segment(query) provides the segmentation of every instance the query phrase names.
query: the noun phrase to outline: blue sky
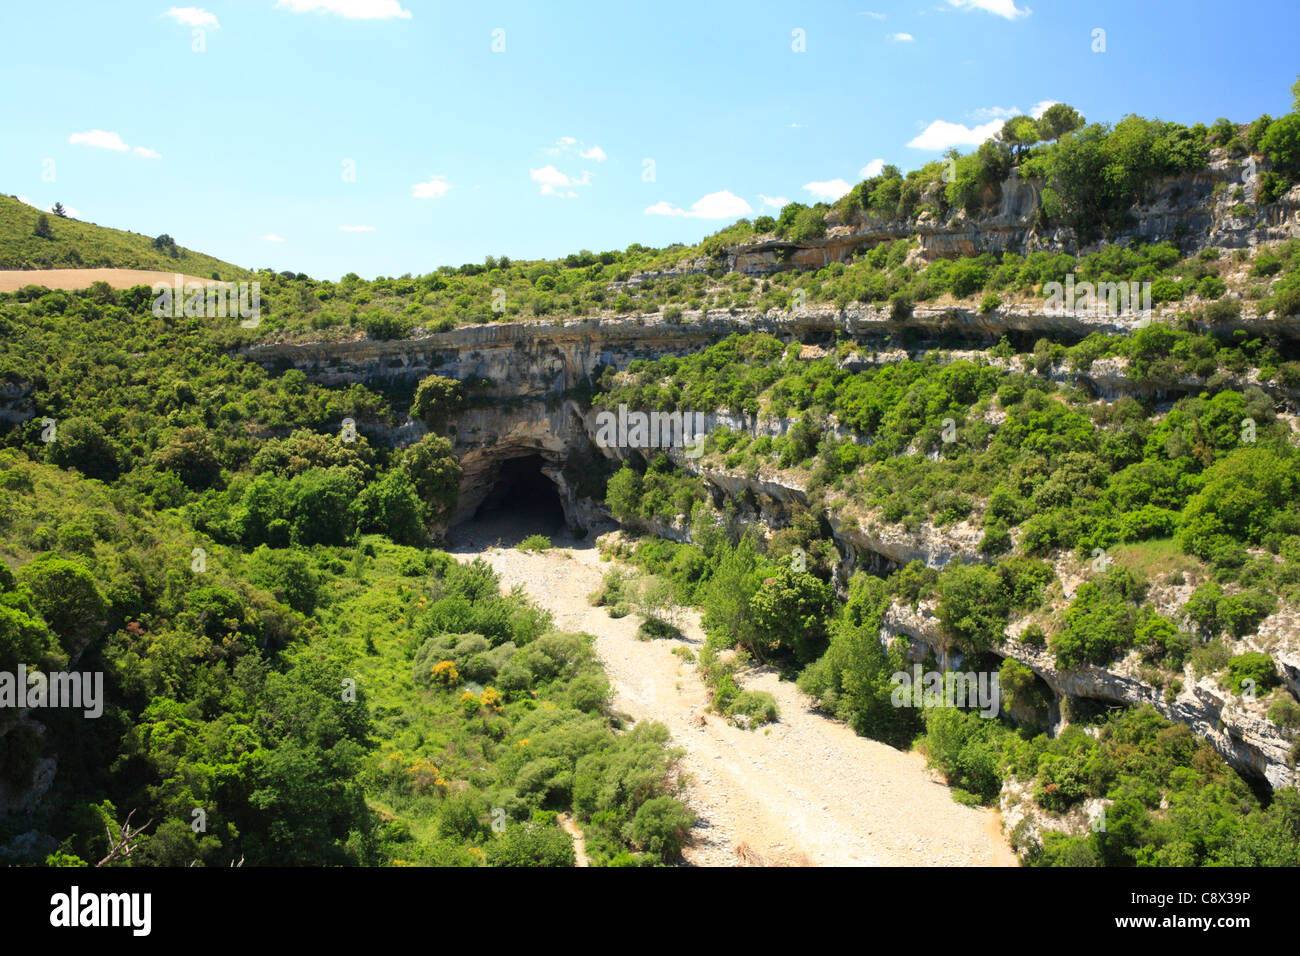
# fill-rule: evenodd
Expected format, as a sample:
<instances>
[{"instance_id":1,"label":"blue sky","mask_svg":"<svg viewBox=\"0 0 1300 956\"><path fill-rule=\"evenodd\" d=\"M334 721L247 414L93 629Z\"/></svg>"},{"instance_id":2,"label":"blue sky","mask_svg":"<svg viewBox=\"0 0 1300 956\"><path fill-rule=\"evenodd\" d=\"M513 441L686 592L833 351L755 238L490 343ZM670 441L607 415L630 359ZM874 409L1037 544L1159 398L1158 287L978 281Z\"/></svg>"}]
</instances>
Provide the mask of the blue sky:
<instances>
[{"instance_id":1,"label":"blue sky","mask_svg":"<svg viewBox=\"0 0 1300 956\"><path fill-rule=\"evenodd\" d=\"M194 7L139 0L5 4L0 13L6 56L0 63L0 189L44 208L59 200L85 220L153 235L166 231L180 243L244 266L299 270L318 277L397 275L504 254L523 259L699 239L741 216L773 212L781 200L833 198L877 160L915 169L955 141L965 151L1009 112L1063 100L1094 121L1114 121L1131 112L1189 123L1285 114L1299 66L1300 5L1291 0L1265 0L1225 15L1221 4L1186 0L862 0L858 2L515 2L437 3L424 0L195 0Z\"/></svg>"}]
</instances>

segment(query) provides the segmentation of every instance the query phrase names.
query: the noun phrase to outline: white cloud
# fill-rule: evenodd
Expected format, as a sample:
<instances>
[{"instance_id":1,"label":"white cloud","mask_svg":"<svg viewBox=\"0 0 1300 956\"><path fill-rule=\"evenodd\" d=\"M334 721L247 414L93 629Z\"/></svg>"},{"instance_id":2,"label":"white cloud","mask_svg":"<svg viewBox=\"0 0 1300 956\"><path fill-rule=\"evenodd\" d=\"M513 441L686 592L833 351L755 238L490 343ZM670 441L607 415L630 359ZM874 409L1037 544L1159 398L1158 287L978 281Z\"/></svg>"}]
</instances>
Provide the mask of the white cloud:
<instances>
[{"instance_id":1,"label":"white cloud","mask_svg":"<svg viewBox=\"0 0 1300 956\"><path fill-rule=\"evenodd\" d=\"M277 0L276 6L289 9L292 13L303 13L310 12L336 14L346 19L386 19L395 18L410 19L412 15L410 11L402 8L397 0Z\"/></svg>"},{"instance_id":2,"label":"white cloud","mask_svg":"<svg viewBox=\"0 0 1300 956\"><path fill-rule=\"evenodd\" d=\"M865 11L857 13L860 16L867 16L877 20L884 20L887 18L886 14L872 11Z\"/></svg>"},{"instance_id":3,"label":"white cloud","mask_svg":"<svg viewBox=\"0 0 1300 956\"><path fill-rule=\"evenodd\" d=\"M891 35L891 39L897 42L913 42L914 38L911 34L904 32L899 32Z\"/></svg>"},{"instance_id":4,"label":"white cloud","mask_svg":"<svg viewBox=\"0 0 1300 956\"><path fill-rule=\"evenodd\" d=\"M717 219L738 218L752 213L753 209L747 201L726 190L721 190L707 195L693 203L689 211L678 208L665 201L661 201L647 208L643 214L650 215L679 216L707 219Z\"/></svg>"},{"instance_id":5,"label":"white cloud","mask_svg":"<svg viewBox=\"0 0 1300 956\"><path fill-rule=\"evenodd\" d=\"M162 16L170 17L178 23L189 27L202 27L219 28L219 23L215 15L201 8L193 7L172 7Z\"/></svg>"},{"instance_id":6,"label":"white cloud","mask_svg":"<svg viewBox=\"0 0 1300 956\"><path fill-rule=\"evenodd\" d=\"M869 179L881 175L885 164L883 158L878 158L872 160L859 170L859 176L861 180Z\"/></svg>"},{"instance_id":7,"label":"white cloud","mask_svg":"<svg viewBox=\"0 0 1300 956\"><path fill-rule=\"evenodd\" d=\"M908 147L925 150L942 151L955 146L977 146L996 134L1004 124L1004 120L999 118L991 120L985 124L970 128L962 124L936 120L929 124L924 131L907 143Z\"/></svg>"},{"instance_id":8,"label":"white cloud","mask_svg":"<svg viewBox=\"0 0 1300 956\"><path fill-rule=\"evenodd\" d=\"M266 241L278 243L282 243L286 241L284 238L274 234L268 234L261 237L261 241Z\"/></svg>"},{"instance_id":9,"label":"white cloud","mask_svg":"<svg viewBox=\"0 0 1300 956\"><path fill-rule=\"evenodd\" d=\"M961 9L980 10L1011 20L1030 15L1032 11L1028 8L1020 9L1015 6L1015 0L946 0L950 5Z\"/></svg>"},{"instance_id":10,"label":"white cloud","mask_svg":"<svg viewBox=\"0 0 1300 956\"><path fill-rule=\"evenodd\" d=\"M779 209L788 204L789 200L787 198L778 196L770 197L759 193L759 197L763 207L769 207L775 209Z\"/></svg>"},{"instance_id":11,"label":"white cloud","mask_svg":"<svg viewBox=\"0 0 1300 956\"><path fill-rule=\"evenodd\" d=\"M443 197L451 188L443 176L433 176L429 181L411 185L414 199L434 199Z\"/></svg>"},{"instance_id":12,"label":"white cloud","mask_svg":"<svg viewBox=\"0 0 1300 956\"><path fill-rule=\"evenodd\" d=\"M1056 105L1058 101L1048 100L1043 100L1036 104L1031 112L1032 117L1039 120L1051 106Z\"/></svg>"},{"instance_id":13,"label":"white cloud","mask_svg":"<svg viewBox=\"0 0 1300 956\"><path fill-rule=\"evenodd\" d=\"M363 225L343 225L339 227L341 231L357 233L358 232L374 232L376 227Z\"/></svg>"},{"instance_id":14,"label":"white cloud","mask_svg":"<svg viewBox=\"0 0 1300 956\"><path fill-rule=\"evenodd\" d=\"M32 207L36 207L35 203L25 195L19 194L16 198L21 202Z\"/></svg>"},{"instance_id":15,"label":"white cloud","mask_svg":"<svg viewBox=\"0 0 1300 956\"><path fill-rule=\"evenodd\" d=\"M802 188L809 192L819 201L833 201L848 193L853 187L841 178L828 181L807 183Z\"/></svg>"},{"instance_id":16,"label":"white cloud","mask_svg":"<svg viewBox=\"0 0 1300 956\"><path fill-rule=\"evenodd\" d=\"M129 147L116 132L94 129L87 132L70 134L69 143L75 145L84 145L119 152L126 152L131 151L144 158L153 159L161 159L161 154L154 150L143 146Z\"/></svg>"},{"instance_id":17,"label":"white cloud","mask_svg":"<svg viewBox=\"0 0 1300 956\"><path fill-rule=\"evenodd\" d=\"M562 136L558 142L563 146L570 146L576 144L577 142L576 138L568 136Z\"/></svg>"},{"instance_id":18,"label":"white cloud","mask_svg":"<svg viewBox=\"0 0 1300 956\"><path fill-rule=\"evenodd\" d=\"M73 133L69 138L69 143L75 145L80 144L122 152L128 151L129 148L117 133L96 129L83 133Z\"/></svg>"},{"instance_id":19,"label":"white cloud","mask_svg":"<svg viewBox=\"0 0 1300 956\"><path fill-rule=\"evenodd\" d=\"M607 157L604 151L598 146L594 146L589 149L580 152L579 156L584 159L589 159L599 162L604 161Z\"/></svg>"},{"instance_id":20,"label":"white cloud","mask_svg":"<svg viewBox=\"0 0 1300 956\"><path fill-rule=\"evenodd\" d=\"M590 171L584 171L581 177L571 177L554 166L549 164L538 169L530 168L529 173L532 180L540 185L540 194L545 195L562 196L566 198L577 198L577 193L570 187L578 187L590 185Z\"/></svg>"},{"instance_id":21,"label":"white cloud","mask_svg":"<svg viewBox=\"0 0 1300 956\"><path fill-rule=\"evenodd\" d=\"M570 178L551 164L537 169L530 168L530 179L540 184L540 194L545 195L561 195L559 190L568 187L571 183Z\"/></svg>"}]
</instances>

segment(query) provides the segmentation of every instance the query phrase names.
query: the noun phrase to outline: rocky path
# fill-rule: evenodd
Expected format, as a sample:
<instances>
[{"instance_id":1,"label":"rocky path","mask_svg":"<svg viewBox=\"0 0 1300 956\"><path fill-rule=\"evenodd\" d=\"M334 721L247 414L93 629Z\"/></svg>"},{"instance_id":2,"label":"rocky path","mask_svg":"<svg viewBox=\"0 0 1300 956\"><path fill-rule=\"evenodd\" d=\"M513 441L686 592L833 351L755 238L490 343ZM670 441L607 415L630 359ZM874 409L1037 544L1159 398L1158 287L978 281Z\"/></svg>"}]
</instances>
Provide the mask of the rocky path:
<instances>
[{"instance_id":1,"label":"rocky path","mask_svg":"<svg viewBox=\"0 0 1300 956\"><path fill-rule=\"evenodd\" d=\"M697 652L703 640L696 613L686 620L684 641L638 641L636 614L616 620L586 602L609 567L589 545L530 554L491 545L492 538L471 529L452 541L449 551L464 561L480 555L498 572L505 588L522 585L534 600L551 611L559 629L591 632L615 691L614 706L637 720L659 720L669 728L675 745L685 750L686 801L699 819L684 855L689 864L990 866L1017 864L992 811L959 805L925 767L923 758L856 735L846 726L812 711L810 699L766 668L737 675L746 688L771 692L780 704L780 722L751 732L733 727L715 715L705 713L708 696L693 667L671 652L683 643Z\"/></svg>"}]
</instances>

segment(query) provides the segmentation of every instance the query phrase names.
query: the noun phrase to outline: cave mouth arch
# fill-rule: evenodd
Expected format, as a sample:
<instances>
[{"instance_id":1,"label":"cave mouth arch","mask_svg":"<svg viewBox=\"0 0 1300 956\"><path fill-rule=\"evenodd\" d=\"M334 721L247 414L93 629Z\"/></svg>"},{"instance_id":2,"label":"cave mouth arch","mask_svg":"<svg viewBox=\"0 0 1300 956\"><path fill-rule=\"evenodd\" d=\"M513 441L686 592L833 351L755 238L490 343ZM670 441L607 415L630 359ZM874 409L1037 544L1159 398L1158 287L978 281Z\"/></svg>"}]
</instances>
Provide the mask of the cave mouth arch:
<instances>
[{"instance_id":1,"label":"cave mouth arch","mask_svg":"<svg viewBox=\"0 0 1300 956\"><path fill-rule=\"evenodd\" d=\"M487 493L468 521L480 527L498 529L502 541L518 541L532 534L540 534L553 538L566 529L566 518L557 485L542 470L548 462L540 455L535 453L506 459L500 463Z\"/></svg>"}]
</instances>

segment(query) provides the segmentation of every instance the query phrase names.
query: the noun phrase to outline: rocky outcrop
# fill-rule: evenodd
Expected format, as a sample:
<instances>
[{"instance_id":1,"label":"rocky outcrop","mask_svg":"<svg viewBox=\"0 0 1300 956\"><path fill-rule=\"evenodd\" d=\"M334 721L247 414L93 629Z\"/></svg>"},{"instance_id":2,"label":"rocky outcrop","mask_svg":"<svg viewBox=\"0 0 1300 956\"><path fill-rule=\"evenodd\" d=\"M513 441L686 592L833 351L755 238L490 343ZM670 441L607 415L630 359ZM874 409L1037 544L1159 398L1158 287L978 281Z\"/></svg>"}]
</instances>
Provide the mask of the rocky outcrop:
<instances>
[{"instance_id":1,"label":"rocky outcrop","mask_svg":"<svg viewBox=\"0 0 1300 956\"><path fill-rule=\"evenodd\" d=\"M796 241L765 236L725 251L726 269L760 277L791 269L818 270L883 242L916 237L922 260L1040 251L1085 254L1100 247L1100 243L1082 244L1069 226L1040 226L1042 184L1013 172L1000 184L995 204L975 216L957 208L941 221L924 211L914 219L886 218L866 213L850 224L842 224L833 210L827 219L830 226L823 238ZM1207 247L1242 248L1269 241L1300 237L1300 186L1261 209L1254 205L1259 176L1267 166L1251 159L1230 157L1216 149L1206 169L1154 182L1145 201L1131 208L1128 237L1151 243L1174 241L1193 252Z\"/></svg>"},{"instance_id":2,"label":"rocky outcrop","mask_svg":"<svg viewBox=\"0 0 1300 956\"><path fill-rule=\"evenodd\" d=\"M1009 638L994 652L1021 662L1041 678L1058 698L1091 698L1129 706L1150 705L1168 720L1187 725L1241 773L1267 780L1273 787L1294 787L1299 779L1290 761L1292 737L1264 716L1265 705L1231 694L1211 677L1197 679L1189 664L1182 676L1183 688L1169 698L1139 678L1135 654L1104 668L1088 665L1069 669L1059 668L1048 648L1031 646L1017 639L1016 624L1011 625ZM948 645L931 602L922 602L917 608L894 604L887 613L882 628L882 639L889 640L903 634L930 647L941 658Z\"/></svg>"}]
</instances>

